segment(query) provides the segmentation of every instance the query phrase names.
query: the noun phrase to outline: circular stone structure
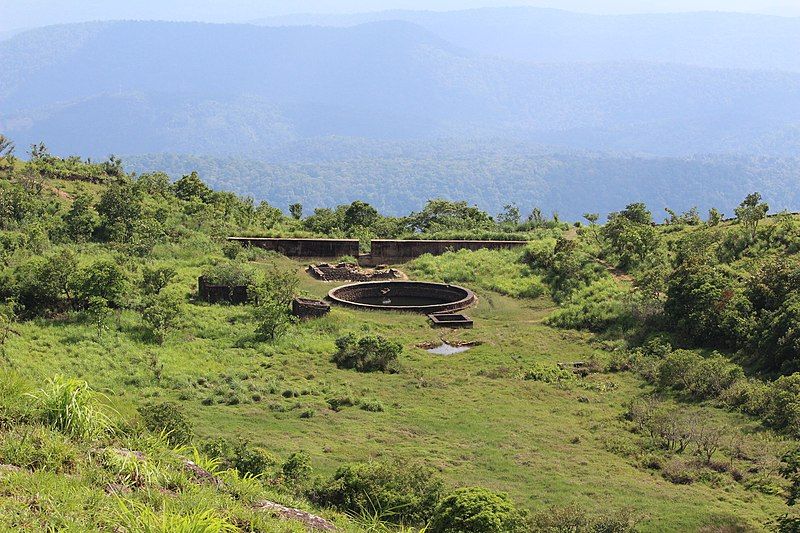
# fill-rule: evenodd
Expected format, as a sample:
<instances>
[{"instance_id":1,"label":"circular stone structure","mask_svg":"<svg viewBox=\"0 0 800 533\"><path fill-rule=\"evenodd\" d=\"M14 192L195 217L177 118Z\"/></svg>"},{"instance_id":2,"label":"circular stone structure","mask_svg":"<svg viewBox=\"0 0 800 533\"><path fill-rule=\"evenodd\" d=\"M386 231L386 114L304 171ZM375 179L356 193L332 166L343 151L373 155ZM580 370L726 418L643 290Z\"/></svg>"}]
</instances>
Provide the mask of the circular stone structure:
<instances>
[{"instance_id":1,"label":"circular stone structure","mask_svg":"<svg viewBox=\"0 0 800 533\"><path fill-rule=\"evenodd\" d=\"M328 294L329 299L338 304L361 309L391 310L432 314L465 309L475 302L476 298L473 292L460 286L428 282L406 281L375 281L349 284L331 290Z\"/></svg>"}]
</instances>

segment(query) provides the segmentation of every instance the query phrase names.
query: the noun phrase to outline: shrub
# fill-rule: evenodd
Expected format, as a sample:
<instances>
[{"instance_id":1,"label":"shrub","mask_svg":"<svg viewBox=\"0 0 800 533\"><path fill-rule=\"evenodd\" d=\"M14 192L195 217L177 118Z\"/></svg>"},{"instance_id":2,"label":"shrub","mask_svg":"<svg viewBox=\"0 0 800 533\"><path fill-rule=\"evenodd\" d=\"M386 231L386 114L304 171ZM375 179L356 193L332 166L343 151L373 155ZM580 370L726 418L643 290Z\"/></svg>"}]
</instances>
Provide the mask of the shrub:
<instances>
[{"instance_id":1,"label":"shrub","mask_svg":"<svg viewBox=\"0 0 800 533\"><path fill-rule=\"evenodd\" d=\"M370 372L374 371L391 372L397 372L398 357L402 351L402 346L381 336L368 335L358 339L352 333L336 340L337 351L331 360L340 368L354 369L360 372Z\"/></svg>"},{"instance_id":2,"label":"shrub","mask_svg":"<svg viewBox=\"0 0 800 533\"><path fill-rule=\"evenodd\" d=\"M627 329L633 326L635 322L632 315L631 307L626 301L628 291L619 285L612 279L602 279L573 293L568 301L545 320L547 324L555 327L586 330L600 332L612 328Z\"/></svg>"},{"instance_id":3,"label":"shrub","mask_svg":"<svg viewBox=\"0 0 800 533\"><path fill-rule=\"evenodd\" d=\"M165 403L149 404L145 405L138 408L139 413L142 417L146 428L150 431L156 433L164 433L168 442L172 445L184 445L190 443L193 437L193 431L187 418L177 405L171 402L163 402Z\"/></svg>"},{"instance_id":4,"label":"shrub","mask_svg":"<svg viewBox=\"0 0 800 533\"><path fill-rule=\"evenodd\" d=\"M290 315L288 307L283 303L274 300L260 299L254 307L253 314L257 324L255 332L257 337L263 340L271 342L280 338L295 321L295 317Z\"/></svg>"},{"instance_id":5,"label":"shrub","mask_svg":"<svg viewBox=\"0 0 800 533\"><path fill-rule=\"evenodd\" d=\"M677 350L667 356L661 363L658 373L659 384L663 387L670 387L684 390L696 398L701 399L715 398L737 381L744 378L743 370L739 365L732 363L725 357L717 353L705 358L696 353L684 350Z\"/></svg>"},{"instance_id":6,"label":"shrub","mask_svg":"<svg viewBox=\"0 0 800 533\"><path fill-rule=\"evenodd\" d=\"M360 409L370 412L381 412L385 411L385 407L381 401L377 399L365 399L367 400L362 400L359 404Z\"/></svg>"},{"instance_id":7,"label":"shrub","mask_svg":"<svg viewBox=\"0 0 800 533\"><path fill-rule=\"evenodd\" d=\"M537 532L548 533L626 533L635 531L638 520L632 511L626 509L601 515L593 516L589 514L583 509L574 505L562 507L554 507L538 513L531 520L530 529Z\"/></svg>"},{"instance_id":8,"label":"shrub","mask_svg":"<svg viewBox=\"0 0 800 533\"><path fill-rule=\"evenodd\" d=\"M284 478L293 483L299 483L308 478L312 471L310 456L306 453L301 451L291 454L283 464L281 470Z\"/></svg>"},{"instance_id":9,"label":"shrub","mask_svg":"<svg viewBox=\"0 0 800 533\"><path fill-rule=\"evenodd\" d=\"M413 524L424 524L428 522L440 499L444 485L432 469L418 465L403 463L365 463L348 465L340 468L332 477L314 490L312 497L320 504L336 508L341 511L357 514L380 515L383 520L394 523Z\"/></svg>"},{"instance_id":10,"label":"shrub","mask_svg":"<svg viewBox=\"0 0 800 533\"><path fill-rule=\"evenodd\" d=\"M223 261L205 269L202 274L208 283L213 285L234 286L248 286L254 283L255 279L255 272L253 268L243 263L236 261Z\"/></svg>"},{"instance_id":11,"label":"shrub","mask_svg":"<svg viewBox=\"0 0 800 533\"><path fill-rule=\"evenodd\" d=\"M171 267L145 266L142 272L143 281L142 282L142 292L146 295L155 295L160 293L172 280L177 274L176 270Z\"/></svg>"},{"instance_id":12,"label":"shrub","mask_svg":"<svg viewBox=\"0 0 800 533\"><path fill-rule=\"evenodd\" d=\"M430 526L433 533L486 533L522 531L522 517L508 497L504 494L477 487L458 488L442 500L436 509Z\"/></svg>"},{"instance_id":13,"label":"shrub","mask_svg":"<svg viewBox=\"0 0 800 533\"><path fill-rule=\"evenodd\" d=\"M110 260L99 260L81 269L77 276L75 291L75 298L82 307L87 305L91 298L102 298L112 307L123 307L125 302L125 296L129 291L129 283L128 276L124 269L115 262Z\"/></svg>"},{"instance_id":14,"label":"shrub","mask_svg":"<svg viewBox=\"0 0 800 533\"><path fill-rule=\"evenodd\" d=\"M99 438L107 434L111 427L111 420L102 410L95 394L85 381L57 376L48 381L47 386L29 395L32 400L35 417L41 422L70 436L85 439Z\"/></svg>"},{"instance_id":15,"label":"shrub","mask_svg":"<svg viewBox=\"0 0 800 533\"><path fill-rule=\"evenodd\" d=\"M235 468L242 474L249 474L257 476L265 474L278 464L278 459L266 449L250 445L246 440L241 440L233 447L233 454L230 461Z\"/></svg>"},{"instance_id":16,"label":"shrub","mask_svg":"<svg viewBox=\"0 0 800 533\"><path fill-rule=\"evenodd\" d=\"M146 297L143 302L142 318L154 339L160 344L165 341L167 333L175 327L183 312L182 304L179 296L175 294L163 293L159 293Z\"/></svg>"},{"instance_id":17,"label":"shrub","mask_svg":"<svg viewBox=\"0 0 800 533\"><path fill-rule=\"evenodd\" d=\"M575 374L571 371L552 364L548 364L537 362L532 365L523 375L523 379L533 381L538 381L546 383L567 383L574 382L576 378Z\"/></svg>"}]
</instances>

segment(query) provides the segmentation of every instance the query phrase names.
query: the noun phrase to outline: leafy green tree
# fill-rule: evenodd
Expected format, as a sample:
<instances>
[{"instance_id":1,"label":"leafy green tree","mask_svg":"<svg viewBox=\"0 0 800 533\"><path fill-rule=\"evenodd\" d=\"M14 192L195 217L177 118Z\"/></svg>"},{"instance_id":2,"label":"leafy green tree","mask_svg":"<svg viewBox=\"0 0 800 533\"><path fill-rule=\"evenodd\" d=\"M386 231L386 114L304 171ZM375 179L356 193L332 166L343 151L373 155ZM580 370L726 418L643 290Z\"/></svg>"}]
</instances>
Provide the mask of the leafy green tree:
<instances>
[{"instance_id":1,"label":"leafy green tree","mask_svg":"<svg viewBox=\"0 0 800 533\"><path fill-rule=\"evenodd\" d=\"M185 201L198 200L205 202L210 201L213 192L200 178L196 171L183 176L174 183L172 187L175 196Z\"/></svg>"},{"instance_id":2,"label":"leafy green tree","mask_svg":"<svg viewBox=\"0 0 800 533\"><path fill-rule=\"evenodd\" d=\"M351 229L359 227L366 228L370 228L379 219L380 215L374 207L367 203L360 201L354 201L346 208L344 215L344 223L347 229Z\"/></svg>"},{"instance_id":3,"label":"leafy green tree","mask_svg":"<svg viewBox=\"0 0 800 533\"><path fill-rule=\"evenodd\" d=\"M104 331L108 328L107 324L110 317L111 317L112 311L107 302L104 298L96 296L91 296L87 303L84 312L95 327L97 340L100 340Z\"/></svg>"},{"instance_id":4,"label":"leafy green tree","mask_svg":"<svg viewBox=\"0 0 800 533\"><path fill-rule=\"evenodd\" d=\"M760 193L756 192L748 195L735 210L737 222L741 224L751 241L755 239L758 225L760 221L764 219L769 210L769 205L762 201Z\"/></svg>"},{"instance_id":5,"label":"leafy green tree","mask_svg":"<svg viewBox=\"0 0 800 533\"><path fill-rule=\"evenodd\" d=\"M140 191L132 182L125 181L118 183L114 183L104 190L97 206L97 211L100 216L100 229L101 237L107 240L122 242L128 241L134 233L134 229L142 217L143 209L143 199Z\"/></svg>"},{"instance_id":6,"label":"leafy green tree","mask_svg":"<svg viewBox=\"0 0 800 533\"><path fill-rule=\"evenodd\" d=\"M668 281L665 309L666 317L677 330L701 345L716 345L734 348L749 336L752 327L751 304L744 294L744 290L733 274L716 265L701 261L689 261L679 266L673 273Z\"/></svg>"},{"instance_id":7,"label":"leafy green tree","mask_svg":"<svg viewBox=\"0 0 800 533\"><path fill-rule=\"evenodd\" d=\"M504 204L503 211L498 215L497 219L499 223L516 228L520 224L521 216L519 207L514 203Z\"/></svg>"},{"instance_id":8,"label":"leafy green tree","mask_svg":"<svg viewBox=\"0 0 800 533\"><path fill-rule=\"evenodd\" d=\"M87 194L83 193L78 195L75 199L64 217L65 232L73 242L82 243L89 241L94 233L99 223L98 216L92 206L92 198Z\"/></svg>"},{"instance_id":9,"label":"leafy green tree","mask_svg":"<svg viewBox=\"0 0 800 533\"><path fill-rule=\"evenodd\" d=\"M441 199L429 200L421 212L411 214L407 220L408 224L413 231L428 233L447 230L460 230L475 229L491 227L493 222L490 216L485 212L474 206L469 206L465 201L453 202Z\"/></svg>"},{"instance_id":10,"label":"leafy green tree","mask_svg":"<svg viewBox=\"0 0 800 533\"><path fill-rule=\"evenodd\" d=\"M597 227L600 216L599 213L586 213L582 216L588 222L593 235L598 244L601 244L599 234L597 230Z\"/></svg>"},{"instance_id":11,"label":"leafy green tree","mask_svg":"<svg viewBox=\"0 0 800 533\"><path fill-rule=\"evenodd\" d=\"M298 220L302 219L303 207L301 203L294 203L289 206L290 215L293 219Z\"/></svg>"},{"instance_id":12,"label":"leafy green tree","mask_svg":"<svg viewBox=\"0 0 800 533\"><path fill-rule=\"evenodd\" d=\"M77 304L84 307L88 305L92 298L101 298L110 306L115 308L124 307L126 300L126 296L129 291L129 278L127 272L118 264L111 260L98 260L79 270L74 280L74 296Z\"/></svg>"},{"instance_id":13,"label":"leafy green tree","mask_svg":"<svg viewBox=\"0 0 800 533\"><path fill-rule=\"evenodd\" d=\"M719 225L722 221L724 217L722 213L715 208L712 207L709 211L707 222L707 225L711 227L715 227Z\"/></svg>"},{"instance_id":14,"label":"leafy green tree","mask_svg":"<svg viewBox=\"0 0 800 533\"><path fill-rule=\"evenodd\" d=\"M659 245L658 235L652 224L652 215L642 203L628 205L624 211L610 214L606 225L602 228L601 232L611 253L617 258L621 267L626 268L634 267L644 262L648 255L656 251Z\"/></svg>"}]
</instances>

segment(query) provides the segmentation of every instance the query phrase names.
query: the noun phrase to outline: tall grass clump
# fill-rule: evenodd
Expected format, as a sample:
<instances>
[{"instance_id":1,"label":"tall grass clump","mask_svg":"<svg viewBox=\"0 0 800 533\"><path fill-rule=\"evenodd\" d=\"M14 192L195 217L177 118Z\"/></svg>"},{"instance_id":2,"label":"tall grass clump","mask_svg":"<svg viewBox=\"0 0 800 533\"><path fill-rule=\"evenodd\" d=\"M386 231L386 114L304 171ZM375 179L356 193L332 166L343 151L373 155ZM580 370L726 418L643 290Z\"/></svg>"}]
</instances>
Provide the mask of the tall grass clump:
<instances>
[{"instance_id":1,"label":"tall grass clump","mask_svg":"<svg viewBox=\"0 0 800 533\"><path fill-rule=\"evenodd\" d=\"M599 332L611 329L626 329L632 327L635 323L630 304L627 300L630 292L610 278L606 278L594 282L590 285L574 292L564 304L547 318L546 323L551 326L568 329L575 329Z\"/></svg>"},{"instance_id":2,"label":"tall grass clump","mask_svg":"<svg viewBox=\"0 0 800 533\"><path fill-rule=\"evenodd\" d=\"M165 509L157 512L143 504L136 502L127 502L120 499L117 514L119 521L127 531L139 533L232 533L240 530L231 523L211 510L199 511L188 514L182 514Z\"/></svg>"},{"instance_id":3,"label":"tall grass clump","mask_svg":"<svg viewBox=\"0 0 800 533\"><path fill-rule=\"evenodd\" d=\"M516 298L527 297L532 298L539 297L547 291L539 276L532 272L528 266L522 263L522 250L488 250L484 249L475 251L463 250L448 252L439 256L427 254L422 256L410 263L410 271L418 277L448 283L466 283Z\"/></svg>"},{"instance_id":4,"label":"tall grass clump","mask_svg":"<svg viewBox=\"0 0 800 533\"><path fill-rule=\"evenodd\" d=\"M34 416L41 422L70 436L82 439L96 439L108 434L112 426L112 421L102 408L95 392L91 390L87 382L76 379L68 379L61 376L57 376L47 381L47 385L38 391L29 394L33 404Z\"/></svg>"}]
</instances>

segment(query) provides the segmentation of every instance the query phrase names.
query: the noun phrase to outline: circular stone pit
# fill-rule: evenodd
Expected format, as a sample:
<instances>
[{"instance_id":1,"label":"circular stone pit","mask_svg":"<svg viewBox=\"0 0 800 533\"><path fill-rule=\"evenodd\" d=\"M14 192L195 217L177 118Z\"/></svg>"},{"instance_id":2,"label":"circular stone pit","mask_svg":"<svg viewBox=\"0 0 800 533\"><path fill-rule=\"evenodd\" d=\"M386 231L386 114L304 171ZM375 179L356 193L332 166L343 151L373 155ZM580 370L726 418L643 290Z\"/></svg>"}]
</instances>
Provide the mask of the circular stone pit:
<instances>
[{"instance_id":1,"label":"circular stone pit","mask_svg":"<svg viewBox=\"0 0 800 533\"><path fill-rule=\"evenodd\" d=\"M476 298L473 292L460 286L428 282L406 281L378 281L348 284L334 289L328 293L329 299L338 304L355 308L379 310L391 310L432 314L465 309L475 302Z\"/></svg>"}]
</instances>

